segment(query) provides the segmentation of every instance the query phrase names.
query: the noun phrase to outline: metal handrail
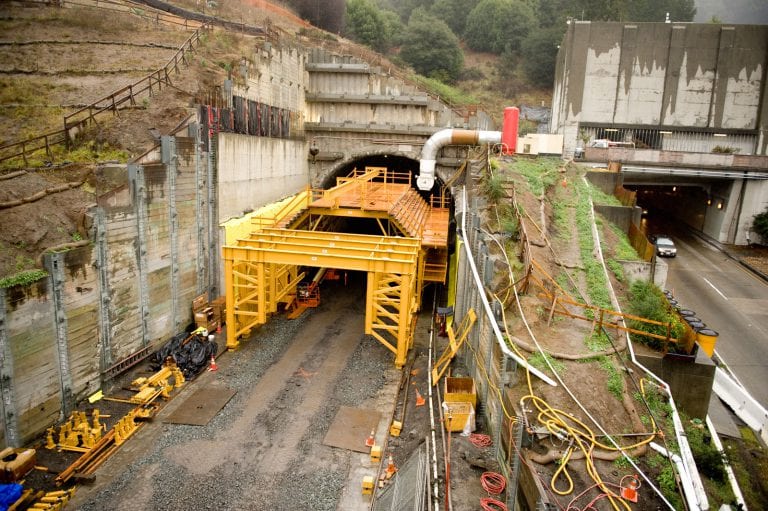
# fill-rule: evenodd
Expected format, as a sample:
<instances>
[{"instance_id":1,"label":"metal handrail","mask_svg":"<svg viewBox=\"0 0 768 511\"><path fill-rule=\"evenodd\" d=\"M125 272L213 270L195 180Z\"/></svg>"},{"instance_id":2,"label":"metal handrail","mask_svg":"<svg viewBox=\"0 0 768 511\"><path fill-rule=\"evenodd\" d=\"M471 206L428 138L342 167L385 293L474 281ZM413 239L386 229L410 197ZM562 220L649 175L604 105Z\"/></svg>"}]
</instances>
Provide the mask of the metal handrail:
<instances>
[{"instance_id":1,"label":"metal handrail","mask_svg":"<svg viewBox=\"0 0 768 511\"><path fill-rule=\"evenodd\" d=\"M106 111L116 112L118 107L124 103L130 101L131 105L135 105L135 97L148 89L151 97L153 93L153 87L155 83L159 91L163 83L170 84L170 71L179 72L178 67L180 63L186 63L186 51L194 51L194 45L200 41L201 31L208 30L208 25L203 25L194 32L182 45L168 62L161 68L138 81L114 92L69 115L64 115L64 129L50 132L20 141L0 146L0 152L13 148L17 149L4 155L0 153L0 162L8 160L12 158L21 157L26 165L28 156L44 148L50 158L52 145L67 144L71 142L71 130L94 120L96 116ZM82 114L87 111L88 116L72 121L74 117Z\"/></svg>"}]
</instances>

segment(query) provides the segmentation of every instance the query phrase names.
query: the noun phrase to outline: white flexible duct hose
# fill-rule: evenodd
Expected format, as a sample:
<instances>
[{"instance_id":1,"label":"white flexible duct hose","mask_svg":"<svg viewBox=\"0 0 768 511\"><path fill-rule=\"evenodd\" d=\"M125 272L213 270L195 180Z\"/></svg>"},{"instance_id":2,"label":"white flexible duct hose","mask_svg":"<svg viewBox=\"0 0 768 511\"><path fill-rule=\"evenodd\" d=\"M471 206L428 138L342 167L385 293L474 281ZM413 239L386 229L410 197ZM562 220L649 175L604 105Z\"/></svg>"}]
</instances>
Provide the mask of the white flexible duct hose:
<instances>
[{"instance_id":1,"label":"white flexible duct hose","mask_svg":"<svg viewBox=\"0 0 768 511\"><path fill-rule=\"evenodd\" d=\"M495 144L500 143L502 133L497 131L462 130L456 129L445 129L437 132L432 135L423 146L420 158L419 174L417 177L417 185L420 190L428 191L433 187L435 179L435 171L437 152L443 147L447 145L466 145Z\"/></svg>"}]
</instances>

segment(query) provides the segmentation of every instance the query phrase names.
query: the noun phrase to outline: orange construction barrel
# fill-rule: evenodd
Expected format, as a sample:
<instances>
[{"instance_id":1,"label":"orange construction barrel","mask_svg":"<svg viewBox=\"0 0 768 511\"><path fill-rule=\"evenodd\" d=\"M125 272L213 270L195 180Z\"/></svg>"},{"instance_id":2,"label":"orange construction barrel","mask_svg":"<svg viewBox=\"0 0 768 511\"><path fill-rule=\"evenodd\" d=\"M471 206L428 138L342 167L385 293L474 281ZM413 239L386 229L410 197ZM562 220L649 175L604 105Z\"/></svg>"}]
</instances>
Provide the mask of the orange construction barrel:
<instances>
[{"instance_id":1,"label":"orange construction barrel","mask_svg":"<svg viewBox=\"0 0 768 511\"><path fill-rule=\"evenodd\" d=\"M705 328L697 331L697 341L699 345L708 356L712 358L714 351L715 347L719 334L715 331L709 328Z\"/></svg>"}]
</instances>

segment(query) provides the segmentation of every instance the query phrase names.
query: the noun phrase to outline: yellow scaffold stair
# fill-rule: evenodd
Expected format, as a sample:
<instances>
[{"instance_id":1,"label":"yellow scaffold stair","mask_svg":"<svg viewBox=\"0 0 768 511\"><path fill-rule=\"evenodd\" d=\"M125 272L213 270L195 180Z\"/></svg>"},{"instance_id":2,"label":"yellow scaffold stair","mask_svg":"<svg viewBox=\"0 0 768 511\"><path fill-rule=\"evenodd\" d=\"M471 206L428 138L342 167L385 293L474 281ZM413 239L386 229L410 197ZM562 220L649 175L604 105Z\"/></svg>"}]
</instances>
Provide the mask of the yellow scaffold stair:
<instances>
[{"instance_id":1,"label":"yellow scaffold stair","mask_svg":"<svg viewBox=\"0 0 768 511\"><path fill-rule=\"evenodd\" d=\"M449 339L448 345L443 353L435 364L432 370L432 381L435 386L446 370L451 361L458 351L469 333L477 318L474 309L470 308L460 324L456 332L453 331L452 325L447 326L447 332Z\"/></svg>"}]
</instances>

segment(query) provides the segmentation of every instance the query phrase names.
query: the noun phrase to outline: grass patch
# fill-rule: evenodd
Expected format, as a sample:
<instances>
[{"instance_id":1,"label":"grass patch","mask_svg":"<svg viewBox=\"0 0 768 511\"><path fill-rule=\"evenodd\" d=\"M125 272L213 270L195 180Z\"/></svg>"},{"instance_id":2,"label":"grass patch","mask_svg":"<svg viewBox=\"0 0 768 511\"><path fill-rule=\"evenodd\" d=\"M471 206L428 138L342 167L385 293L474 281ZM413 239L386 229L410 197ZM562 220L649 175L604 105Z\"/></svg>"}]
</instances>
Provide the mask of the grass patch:
<instances>
[{"instance_id":1,"label":"grass patch","mask_svg":"<svg viewBox=\"0 0 768 511\"><path fill-rule=\"evenodd\" d=\"M481 103L480 101L472 95L452 86L433 78L429 78L419 75L413 75L409 78L442 99L454 105L468 105Z\"/></svg>"},{"instance_id":2,"label":"grass patch","mask_svg":"<svg viewBox=\"0 0 768 511\"><path fill-rule=\"evenodd\" d=\"M532 366L540 370L548 370L550 366L546 363L549 362L556 373L560 374L565 371L565 364L562 362L552 357L548 354L543 354L540 352L536 352L527 359L527 362Z\"/></svg>"},{"instance_id":3,"label":"grass patch","mask_svg":"<svg viewBox=\"0 0 768 511\"><path fill-rule=\"evenodd\" d=\"M609 392L621 401L624 389L624 380L621 373L616 368L609 357L599 357L598 363L600 367L608 375L607 386Z\"/></svg>"},{"instance_id":4,"label":"grass patch","mask_svg":"<svg viewBox=\"0 0 768 511\"><path fill-rule=\"evenodd\" d=\"M525 177L530 190L535 196L539 197L543 196L546 189L554 185L557 180L559 170L562 166L562 161L556 158L541 158L531 159L517 158L506 167L512 172L517 173Z\"/></svg>"},{"instance_id":5,"label":"grass patch","mask_svg":"<svg viewBox=\"0 0 768 511\"><path fill-rule=\"evenodd\" d=\"M16 286L23 286L28 285L48 276L46 271L38 269L26 270L0 279L0 288L8 288Z\"/></svg>"},{"instance_id":6,"label":"grass patch","mask_svg":"<svg viewBox=\"0 0 768 511\"><path fill-rule=\"evenodd\" d=\"M671 325L670 333L673 338L681 339L684 333L684 327L678 315L672 312L663 293L655 284L640 279L630 284L628 312L633 315L663 323L659 325L630 320L628 326L634 329L662 336L667 336L667 324ZM665 340L649 337L641 334L631 333L632 342L638 342L660 351L664 348ZM669 343L669 350L673 351L678 347L673 343Z\"/></svg>"},{"instance_id":7,"label":"grass patch","mask_svg":"<svg viewBox=\"0 0 768 511\"><path fill-rule=\"evenodd\" d=\"M628 261L639 261L641 260L634 248L632 246L626 233L617 226L609 222L606 222L607 225L616 236L617 238L617 242L613 248L616 259Z\"/></svg>"},{"instance_id":8,"label":"grass patch","mask_svg":"<svg viewBox=\"0 0 768 511\"><path fill-rule=\"evenodd\" d=\"M614 259L606 259L606 265L613 274L617 281L624 282L625 278L622 265Z\"/></svg>"}]
</instances>

